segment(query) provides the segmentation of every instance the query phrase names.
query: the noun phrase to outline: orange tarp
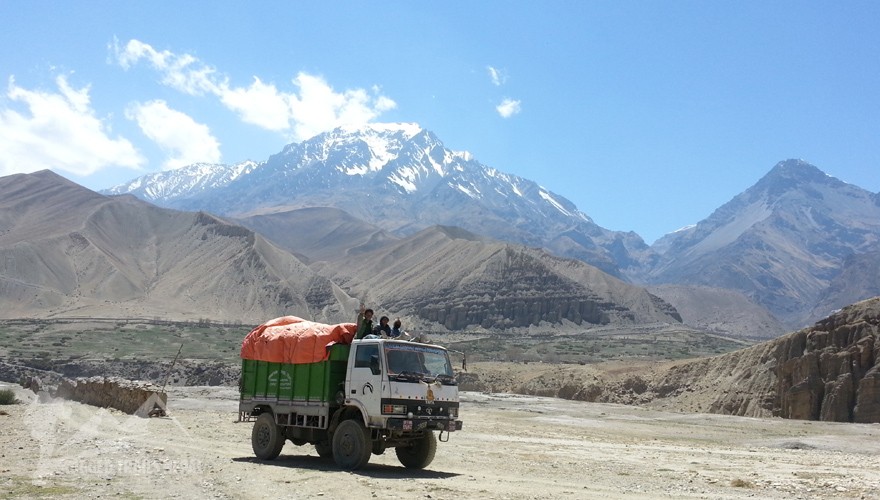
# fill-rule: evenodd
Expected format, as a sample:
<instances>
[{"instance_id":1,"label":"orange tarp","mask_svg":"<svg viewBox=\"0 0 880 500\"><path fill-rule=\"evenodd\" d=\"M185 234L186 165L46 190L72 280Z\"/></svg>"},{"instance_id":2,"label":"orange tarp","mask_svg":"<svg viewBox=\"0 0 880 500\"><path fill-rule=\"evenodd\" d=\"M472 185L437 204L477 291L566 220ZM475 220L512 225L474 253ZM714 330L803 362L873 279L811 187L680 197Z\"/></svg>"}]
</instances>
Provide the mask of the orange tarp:
<instances>
[{"instance_id":1,"label":"orange tarp","mask_svg":"<svg viewBox=\"0 0 880 500\"><path fill-rule=\"evenodd\" d=\"M246 336L241 346L241 358L246 359L270 362L301 364L319 362L327 359L329 355L328 346L334 343L350 344L356 332L356 325L352 323L330 325L308 321L294 316L284 316L269 321L257 327Z\"/></svg>"}]
</instances>

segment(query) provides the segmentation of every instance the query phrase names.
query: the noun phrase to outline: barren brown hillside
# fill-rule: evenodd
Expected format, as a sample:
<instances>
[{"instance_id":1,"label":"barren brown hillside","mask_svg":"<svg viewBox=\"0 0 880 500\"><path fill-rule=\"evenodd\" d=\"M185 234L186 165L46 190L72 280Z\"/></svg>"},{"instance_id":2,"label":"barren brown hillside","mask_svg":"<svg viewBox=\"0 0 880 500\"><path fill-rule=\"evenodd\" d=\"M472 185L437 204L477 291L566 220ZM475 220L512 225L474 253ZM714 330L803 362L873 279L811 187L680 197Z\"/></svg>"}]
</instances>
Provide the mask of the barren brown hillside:
<instances>
[{"instance_id":1,"label":"barren brown hillside","mask_svg":"<svg viewBox=\"0 0 880 500\"><path fill-rule=\"evenodd\" d=\"M334 322L350 318L357 304L325 278L320 277L287 252L281 250L246 228L227 223L208 214L161 209L130 196L112 197L101 196L48 171L0 178L0 318L92 317L186 319L210 318L215 321L256 323L294 311L313 320Z\"/></svg>"}]
</instances>

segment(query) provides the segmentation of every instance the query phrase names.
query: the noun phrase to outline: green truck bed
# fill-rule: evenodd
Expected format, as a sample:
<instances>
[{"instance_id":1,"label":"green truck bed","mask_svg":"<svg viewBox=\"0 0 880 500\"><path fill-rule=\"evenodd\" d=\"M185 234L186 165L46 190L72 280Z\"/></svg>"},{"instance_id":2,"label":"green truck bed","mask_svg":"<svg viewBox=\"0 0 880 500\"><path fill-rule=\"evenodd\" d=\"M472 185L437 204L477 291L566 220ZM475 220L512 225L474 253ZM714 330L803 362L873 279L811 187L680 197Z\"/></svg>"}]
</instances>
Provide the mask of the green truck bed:
<instances>
[{"instance_id":1,"label":"green truck bed","mask_svg":"<svg viewBox=\"0 0 880 500\"><path fill-rule=\"evenodd\" d=\"M241 400L255 399L262 400L319 403L331 402L345 380L346 368L351 345L335 344L329 348L329 360L314 363L298 364L276 363L244 359L242 361L242 375Z\"/></svg>"}]
</instances>

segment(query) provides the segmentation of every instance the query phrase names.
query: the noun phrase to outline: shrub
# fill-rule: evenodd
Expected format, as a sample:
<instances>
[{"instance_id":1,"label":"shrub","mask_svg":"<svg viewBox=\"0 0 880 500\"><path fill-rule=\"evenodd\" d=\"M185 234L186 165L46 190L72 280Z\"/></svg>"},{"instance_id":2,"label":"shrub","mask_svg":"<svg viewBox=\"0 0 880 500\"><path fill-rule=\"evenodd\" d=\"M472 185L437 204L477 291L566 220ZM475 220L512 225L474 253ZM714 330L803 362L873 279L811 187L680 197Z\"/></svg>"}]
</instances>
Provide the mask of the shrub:
<instances>
[{"instance_id":1,"label":"shrub","mask_svg":"<svg viewBox=\"0 0 880 500\"><path fill-rule=\"evenodd\" d=\"M749 481L738 478L731 481L731 486L735 487L746 488L751 488L755 486Z\"/></svg>"},{"instance_id":2,"label":"shrub","mask_svg":"<svg viewBox=\"0 0 880 500\"><path fill-rule=\"evenodd\" d=\"M20 402L16 398L13 390L9 389L2 389L0 392L0 405L6 405L17 404Z\"/></svg>"}]
</instances>

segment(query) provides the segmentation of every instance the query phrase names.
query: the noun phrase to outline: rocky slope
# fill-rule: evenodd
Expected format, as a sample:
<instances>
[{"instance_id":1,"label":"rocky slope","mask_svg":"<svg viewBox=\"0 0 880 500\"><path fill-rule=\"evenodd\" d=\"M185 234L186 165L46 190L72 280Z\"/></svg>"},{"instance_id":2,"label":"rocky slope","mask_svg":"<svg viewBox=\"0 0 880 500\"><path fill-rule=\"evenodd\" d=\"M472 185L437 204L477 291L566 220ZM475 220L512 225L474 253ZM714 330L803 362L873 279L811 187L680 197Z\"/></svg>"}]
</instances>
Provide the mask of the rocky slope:
<instances>
[{"instance_id":1,"label":"rocky slope","mask_svg":"<svg viewBox=\"0 0 880 500\"><path fill-rule=\"evenodd\" d=\"M361 219L356 218L342 210L329 207L314 207L277 212L235 219L240 223L263 235L271 235L271 241L301 258L304 262L337 260L369 251L398 240L399 238Z\"/></svg>"},{"instance_id":2,"label":"rocky slope","mask_svg":"<svg viewBox=\"0 0 880 500\"><path fill-rule=\"evenodd\" d=\"M757 304L742 293L734 290L694 285L657 285L648 287L649 292L658 296L676 308L682 318L684 324L699 329L732 337L752 339L766 339L775 338L787 332L785 327L763 307Z\"/></svg>"},{"instance_id":3,"label":"rocky slope","mask_svg":"<svg viewBox=\"0 0 880 500\"><path fill-rule=\"evenodd\" d=\"M829 285L820 296L817 304L810 315L812 321L817 321L829 312L836 310L867 297L880 296L880 250L861 254L854 254L845 259L838 275L832 279Z\"/></svg>"},{"instance_id":4,"label":"rocky slope","mask_svg":"<svg viewBox=\"0 0 880 500\"><path fill-rule=\"evenodd\" d=\"M504 330L514 328L557 330L585 329L592 325L650 323L680 323L680 317L673 307L644 289L626 283L580 261L555 257L542 250L496 241L470 233L459 228L436 226L381 248L332 262L316 264L312 267L381 314L390 311L408 321L407 328L438 323L448 331L475 330Z\"/></svg>"}]
</instances>

